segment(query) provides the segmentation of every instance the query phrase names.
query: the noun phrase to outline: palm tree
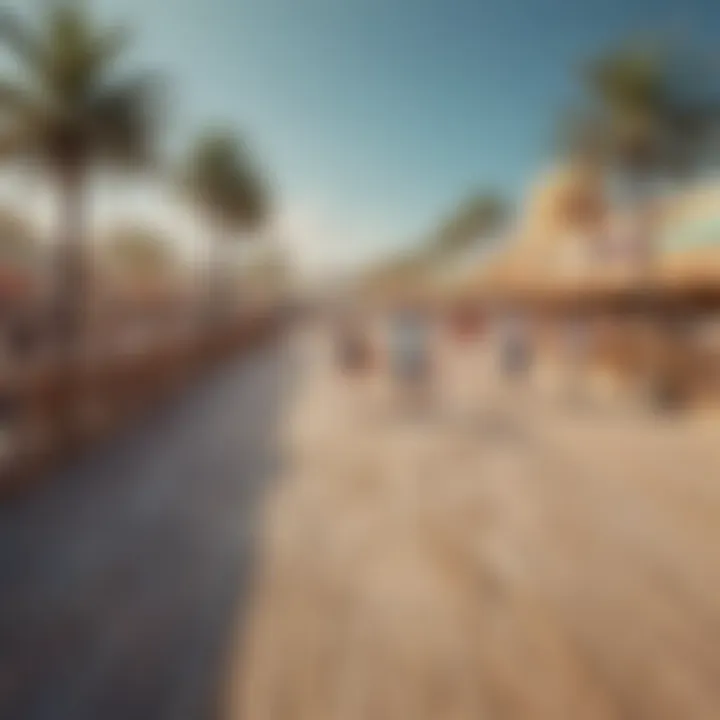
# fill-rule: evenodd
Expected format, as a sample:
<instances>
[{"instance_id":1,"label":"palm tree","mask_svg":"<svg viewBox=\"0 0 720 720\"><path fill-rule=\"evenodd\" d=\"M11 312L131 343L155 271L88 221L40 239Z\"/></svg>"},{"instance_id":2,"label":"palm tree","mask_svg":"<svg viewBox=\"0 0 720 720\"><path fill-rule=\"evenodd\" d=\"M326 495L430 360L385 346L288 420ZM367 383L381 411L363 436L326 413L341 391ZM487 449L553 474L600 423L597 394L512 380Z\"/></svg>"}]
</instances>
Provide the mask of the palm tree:
<instances>
[{"instance_id":1,"label":"palm tree","mask_svg":"<svg viewBox=\"0 0 720 720\"><path fill-rule=\"evenodd\" d=\"M19 71L0 80L0 158L35 163L49 174L58 190L60 218L58 237L58 268L56 305L60 346L70 351L82 335L87 275L85 264L85 193L90 171L97 166L135 166L148 161L153 142L155 100L153 83L147 75L128 76L120 74L117 68L127 48L128 35L118 27L105 28L95 25L86 4L72 0L58 0L48 4L35 22L4 12L0 16L0 42L13 53L19 64Z\"/></svg>"},{"instance_id":2,"label":"palm tree","mask_svg":"<svg viewBox=\"0 0 720 720\"><path fill-rule=\"evenodd\" d=\"M417 283L421 284L430 278L437 263L441 263L451 257L461 254L467 249L488 239L489 235L498 230L506 219L508 212L506 204L499 195L490 192L472 194L457 206L423 241L416 246L403 251L369 269L363 276L362 285L370 290Z\"/></svg>"},{"instance_id":3,"label":"palm tree","mask_svg":"<svg viewBox=\"0 0 720 720\"><path fill-rule=\"evenodd\" d=\"M657 249L654 239L655 225L653 217L645 214L646 193L656 180L675 180L685 178L707 164L708 154L718 126L720 94L715 73L702 61L672 48L634 42L606 53L591 64L585 79L590 92L595 125L601 128L607 164L615 176L625 181L625 190L636 218L640 256L642 272L652 271ZM655 313L645 318L648 337L654 339L648 345L644 371L655 393L664 394L667 390L667 378L662 367L663 355L654 344L674 340L675 326L668 327L663 315Z\"/></svg>"},{"instance_id":4,"label":"palm tree","mask_svg":"<svg viewBox=\"0 0 720 720\"><path fill-rule=\"evenodd\" d=\"M213 237L208 250L210 275L209 282L213 301L217 299L218 293L224 291L221 273L222 251L243 232L257 230L267 218L269 211L269 196L266 184L244 145L230 131L211 131L199 137L191 149L182 173L183 184L190 198L194 201L210 227Z\"/></svg>"},{"instance_id":5,"label":"palm tree","mask_svg":"<svg viewBox=\"0 0 720 720\"><path fill-rule=\"evenodd\" d=\"M497 230L507 216L507 209L503 200L496 194L488 192L474 194L461 203L441 224L439 228L434 232L428 250L431 257L443 257L461 252Z\"/></svg>"},{"instance_id":6,"label":"palm tree","mask_svg":"<svg viewBox=\"0 0 720 720\"><path fill-rule=\"evenodd\" d=\"M646 181L662 168L667 139L668 79L667 54L656 46L631 44L605 54L592 62L585 78L595 106L597 128L602 128L607 159L612 168L627 184L626 190L633 199L638 199Z\"/></svg>"},{"instance_id":7,"label":"palm tree","mask_svg":"<svg viewBox=\"0 0 720 720\"><path fill-rule=\"evenodd\" d=\"M720 116L720 90L714 76L706 65L667 47L634 42L608 52L591 63L585 78L591 97L591 109L584 119L585 138L593 137L596 149L601 148L611 172L624 182L625 192L636 208L640 209L651 180L683 178L705 165L711 141L717 130Z\"/></svg>"}]
</instances>

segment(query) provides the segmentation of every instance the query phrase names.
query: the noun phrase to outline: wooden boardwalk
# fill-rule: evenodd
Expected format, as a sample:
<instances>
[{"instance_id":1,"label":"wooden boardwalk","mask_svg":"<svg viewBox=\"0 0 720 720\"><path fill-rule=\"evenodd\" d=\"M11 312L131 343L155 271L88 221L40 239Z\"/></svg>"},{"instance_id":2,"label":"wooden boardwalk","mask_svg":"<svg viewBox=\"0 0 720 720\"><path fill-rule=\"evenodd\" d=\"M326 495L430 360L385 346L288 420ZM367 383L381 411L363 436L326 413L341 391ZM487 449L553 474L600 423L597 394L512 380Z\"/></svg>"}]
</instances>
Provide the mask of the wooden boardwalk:
<instances>
[{"instance_id":1,"label":"wooden boardwalk","mask_svg":"<svg viewBox=\"0 0 720 720\"><path fill-rule=\"evenodd\" d=\"M298 397L288 437L292 463L269 508L259 577L228 688L229 717L247 720L431 720L478 720L712 720L720 716L720 453L716 422L658 419L619 409L576 409L532 391L503 389L481 356L446 360L444 382L433 410L421 419L402 415L380 382L345 383L322 359L322 352Z\"/></svg>"}]
</instances>

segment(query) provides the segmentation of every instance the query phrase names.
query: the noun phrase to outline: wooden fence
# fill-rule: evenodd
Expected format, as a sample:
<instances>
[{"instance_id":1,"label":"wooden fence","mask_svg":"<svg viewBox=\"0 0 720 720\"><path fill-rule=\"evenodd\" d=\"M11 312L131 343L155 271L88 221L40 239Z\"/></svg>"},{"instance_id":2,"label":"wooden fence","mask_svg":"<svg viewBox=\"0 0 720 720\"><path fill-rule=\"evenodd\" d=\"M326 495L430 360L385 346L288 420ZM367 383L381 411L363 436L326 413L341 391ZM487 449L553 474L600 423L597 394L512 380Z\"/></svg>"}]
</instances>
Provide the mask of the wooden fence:
<instances>
[{"instance_id":1,"label":"wooden fence","mask_svg":"<svg viewBox=\"0 0 720 720\"><path fill-rule=\"evenodd\" d=\"M88 355L72 363L39 360L9 364L0 374L0 494L7 494L94 446L137 419L151 408L180 393L223 361L262 343L276 332L281 322L280 312L266 311L234 320L213 331L155 340L142 347Z\"/></svg>"}]
</instances>

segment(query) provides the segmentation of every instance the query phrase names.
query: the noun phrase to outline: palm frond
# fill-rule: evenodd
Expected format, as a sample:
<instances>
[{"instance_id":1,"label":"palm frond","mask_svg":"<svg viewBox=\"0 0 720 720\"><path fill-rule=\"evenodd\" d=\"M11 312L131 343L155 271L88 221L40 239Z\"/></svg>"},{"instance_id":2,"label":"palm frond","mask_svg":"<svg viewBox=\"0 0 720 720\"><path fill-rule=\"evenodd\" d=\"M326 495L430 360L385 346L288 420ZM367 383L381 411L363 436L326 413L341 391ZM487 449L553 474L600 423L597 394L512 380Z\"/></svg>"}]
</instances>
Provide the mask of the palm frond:
<instances>
[{"instance_id":1,"label":"palm frond","mask_svg":"<svg viewBox=\"0 0 720 720\"><path fill-rule=\"evenodd\" d=\"M102 90L100 94L92 100L87 112L87 123L89 139L100 158L127 165L146 164L151 158L155 138L154 133L161 110L161 88L157 79L149 75L143 75L118 82Z\"/></svg>"},{"instance_id":2,"label":"palm frond","mask_svg":"<svg viewBox=\"0 0 720 720\"><path fill-rule=\"evenodd\" d=\"M192 150L182 175L183 186L205 211L217 220L234 227L249 229L255 229L269 213L269 194L267 186L245 147L229 131L215 131L208 133L199 139Z\"/></svg>"},{"instance_id":3,"label":"palm frond","mask_svg":"<svg viewBox=\"0 0 720 720\"><path fill-rule=\"evenodd\" d=\"M269 190L265 179L248 153L243 147L237 165L237 202L238 221L244 224L249 229L254 229L260 226L269 213Z\"/></svg>"},{"instance_id":4,"label":"palm frond","mask_svg":"<svg viewBox=\"0 0 720 720\"><path fill-rule=\"evenodd\" d=\"M61 108L72 108L85 101L95 85L102 84L101 69L96 63L95 46L97 35L91 28L83 6L77 3L61 2L50 7L45 27L45 38L46 50L43 71L43 90Z\"/></svg>"},{"instance_id":5,"label":"palm frond","mask_svg":"<svg viewBox=\"0 0 720 720\"><path fill-rule=\"evenodd\" d=\"M43 62L43 54L39 39L28 25L24 24L15 14L6 9L0 9L0 44L9 50L25 65L30 69L35 69Z\"/></svg>"},{"instance_id":6,"label":"palm frond","mask_svg":"<svg viewBox=\"0 0 720 720\"><path fill-rule=\"evenodd\" d=\"M616 112L650 113L659 111L664 103L669 58L667 49L661 46L638 42L628 44L600 57L590 64L586 76L586 80L591 90L602 98L608 108Z\"/></svg>"},{"instance_id":7,"label":"palm frond","mask_svg":"<svg viewBox=\"0 0 720 720\"><path fill-rule=\"evenodd\" d=\"M443 255L461 251L468 246L474 243L482 236L494 231L506 215L506 206L502 199L493 193L476 193L463 202L441 223L439 228L435 231L431 245L433 254Z\"/></svg>"}]
</instances>

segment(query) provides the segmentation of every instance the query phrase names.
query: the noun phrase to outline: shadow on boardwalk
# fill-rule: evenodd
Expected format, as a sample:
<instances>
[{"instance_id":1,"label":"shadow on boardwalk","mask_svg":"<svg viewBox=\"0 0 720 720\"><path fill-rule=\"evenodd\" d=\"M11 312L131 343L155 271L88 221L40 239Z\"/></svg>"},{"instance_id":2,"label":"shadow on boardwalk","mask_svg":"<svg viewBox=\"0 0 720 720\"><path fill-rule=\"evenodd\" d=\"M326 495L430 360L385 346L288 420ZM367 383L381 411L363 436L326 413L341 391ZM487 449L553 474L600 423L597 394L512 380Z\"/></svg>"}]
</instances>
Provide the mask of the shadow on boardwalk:
<instances>
[{"instance_id":1,"label":"shadow on boardwalk","mask_svg":"<svg viewBox=\"0 0 720 720\"><path fill-rule=\"evenodd\" d=\"M253 554L257 508L269 483L278 473L280 458L278 426L293 376L290 355L281 343L228 366L184 397L161 409L114 443L0 509L0 717L11 719L204 719L215 715L216 694L238 610L247 592Z\"/></svg>"}]
</instances>

